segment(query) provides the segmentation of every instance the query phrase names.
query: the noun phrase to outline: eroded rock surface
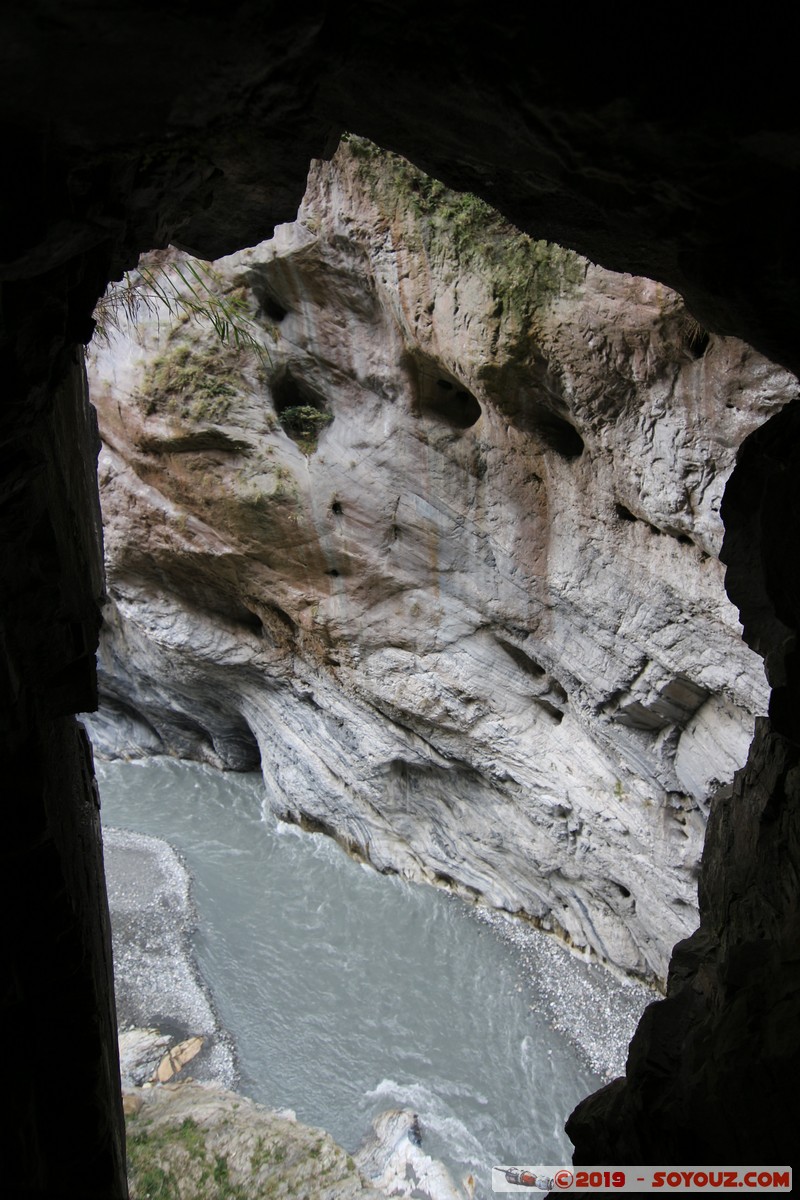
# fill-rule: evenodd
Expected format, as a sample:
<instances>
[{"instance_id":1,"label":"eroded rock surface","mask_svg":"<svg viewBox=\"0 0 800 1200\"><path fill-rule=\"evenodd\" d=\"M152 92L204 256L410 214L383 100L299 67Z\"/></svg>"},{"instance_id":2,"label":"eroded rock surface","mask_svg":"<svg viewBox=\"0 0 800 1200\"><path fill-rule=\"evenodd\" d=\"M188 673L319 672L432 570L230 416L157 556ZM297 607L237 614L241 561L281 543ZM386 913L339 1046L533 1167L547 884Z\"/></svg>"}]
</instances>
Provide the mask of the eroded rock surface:
<instances>
[{"instance_id":1,"label":"eroded rock surface","mask_svg":"<svg viewBox=\"0 0 800 1200\"><path fill-rule=\"evenodd\" d=\"M423 1138L418 1116L411 1109L389 1109L378 1116L373 1123L373 1130L355 1156L359 1168L376 1186L390 1196L423 1197L433 1200L473 1200L475 1183L474 1177L469 1174L463 1182L463 1190L456 1186L443 1164L431 1158L423 1148Z\"/></svg>"},{"instance_id":2,"label":"eroded rock surface","mask_svg":"<svg viewBox=\"0 0 800 1200\"><path fill-rule=\"evenodd\" d=\"M328 829L379 867L444 882L529 917L626 970L663 980L671 946L696 925L696 874L708 805L743 762L767 693L760 661L744 644L721 578L719 501L740 441L794 394L793 379L737 340L706 335L667 287L610 272L518 234L473 197L457 195L367 143L350 138L330 164L315 164L299 218L269 241L218 263L222 288L245 305L263 331L269 361L231 351L195 324L152 315L93 354L91 386L105 441L101 467L110 595L102 646L101 685L106 705L94 733L126 754L165 749L241 769L261 761L271 805L280 814Z\"/></svg>"}]
</instances>

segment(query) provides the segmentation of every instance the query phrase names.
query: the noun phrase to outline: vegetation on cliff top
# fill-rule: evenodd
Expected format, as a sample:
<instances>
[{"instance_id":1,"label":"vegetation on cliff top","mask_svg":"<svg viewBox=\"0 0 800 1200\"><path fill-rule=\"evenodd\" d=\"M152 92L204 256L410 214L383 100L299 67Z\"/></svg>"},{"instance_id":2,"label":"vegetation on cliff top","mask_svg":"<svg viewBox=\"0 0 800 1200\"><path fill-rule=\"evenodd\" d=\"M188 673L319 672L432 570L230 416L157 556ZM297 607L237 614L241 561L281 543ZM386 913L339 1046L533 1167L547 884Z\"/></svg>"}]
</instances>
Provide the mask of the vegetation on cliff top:
<instances>
[{"instance_id":1,"label":"vegetation on cliff top","mask_svg":"<svg viewBox=\"0 0 800 1200\"><path fill-rule=\"evenodd\" d=\"M343 152L355 161L360 182L366 185L376 202L388 212L394 211L405 223L409 244L420 243L430 258L451 257L459 270L473 270L492 282L498 306L496 316L507 310L527 319L562 295L570 295L584 279L585 261L574 251L533 238L517 229L489 204L473 194L453 191L397 154L384 150L360 136L345 135Z\"/></svg>"},{"instance_id":2,"label":"vegetation on cliff top","mask_svg":"<svg viewBox=\"0 0 800 1200\"><path fill-rule=\"evenodd\" d=\"M329 1199L360 1193L365 1186L352 1158L321 1131L290 1123L230 1093L211 1093L210 1097L199 1090L200 1116L180 1118L186 1107L177 1092L173 1101L179 1106L171 1119L153 1114L148 1104L126 1119L127 1169L131 1200L267 1200L315 1195Z\"/></svg>"}]
</instances>

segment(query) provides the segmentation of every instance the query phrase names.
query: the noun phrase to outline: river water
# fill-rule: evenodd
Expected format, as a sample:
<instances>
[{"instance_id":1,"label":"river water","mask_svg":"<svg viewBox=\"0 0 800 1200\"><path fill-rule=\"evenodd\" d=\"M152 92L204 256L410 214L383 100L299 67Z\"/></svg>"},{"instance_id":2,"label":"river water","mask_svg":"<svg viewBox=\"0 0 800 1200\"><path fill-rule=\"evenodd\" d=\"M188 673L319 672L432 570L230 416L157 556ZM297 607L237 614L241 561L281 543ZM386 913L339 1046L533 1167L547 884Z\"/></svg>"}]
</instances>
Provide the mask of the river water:
<instances>
[{"instance_id":1,"label":"river water","mask_svg":"<svg viewBox=\"0 0 800 1200\"><path fill-rule=\"evenodd\" d=\"M374 1116L388 1108L410 1106L419 1114L426 1152L446 1162L457 1182L470 1172L480 1181L476 1196L485 1194L492 1164L569 1162L572 1150L562 1125L575 1103L622 1069L627 1038L649 994L643 988L614 980L607 972L576 959L547 936L486 914L443 891L382 876L350 859L331 839L276 822L264 809L261 776L224 774L199 765L154 758L146 762L98 764L104 824L160 836L179 851L191 874L198 922L194 941L198 965L236 1050L240 1090L266 1106L293 1108L301 1121L327 1129L349 1152L357 1149Z\"/></svg>"}]
</instances>

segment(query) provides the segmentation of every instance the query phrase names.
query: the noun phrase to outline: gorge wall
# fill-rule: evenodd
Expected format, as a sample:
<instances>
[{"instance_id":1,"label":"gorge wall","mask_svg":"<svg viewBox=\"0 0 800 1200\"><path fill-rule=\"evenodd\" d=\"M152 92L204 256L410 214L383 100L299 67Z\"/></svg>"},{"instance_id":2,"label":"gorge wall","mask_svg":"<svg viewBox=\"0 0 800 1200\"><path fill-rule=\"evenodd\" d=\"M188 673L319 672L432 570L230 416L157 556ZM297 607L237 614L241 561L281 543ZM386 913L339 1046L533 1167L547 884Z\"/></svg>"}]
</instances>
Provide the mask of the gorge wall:
<instances>
[{"instance_id":1,"label":"gorge wall","mask_svg":"<svg viewBox=\"0 0 800 1200\"><path fill-rule=\"evenodd\" d=\"M236 768L261 762L270 803L282 816L316 823L382 869L443 882L557 932L611 964L663 984L672 946L697 926L696 883L708 807L742 765L767 695L761 660L745 645L722 579L720 499L740 441L796 392L795 379L736 340L707 334L664 285L610 272L516 231L477 197L453 192L369 142L349 136L331 162L314 163L297 222L279 227L274 239L218 263L212 284L242 309L267 348L264 357L220 343L209 325L156 301L152 275L144 279L138 316L93 345L89 381L105 445L100 461L109 593L100 653L101 714L91 721L96 740L110 753L173 752ZM166 292L192 278L173 253L150 265Z\"/></svg>"}]
</instances>

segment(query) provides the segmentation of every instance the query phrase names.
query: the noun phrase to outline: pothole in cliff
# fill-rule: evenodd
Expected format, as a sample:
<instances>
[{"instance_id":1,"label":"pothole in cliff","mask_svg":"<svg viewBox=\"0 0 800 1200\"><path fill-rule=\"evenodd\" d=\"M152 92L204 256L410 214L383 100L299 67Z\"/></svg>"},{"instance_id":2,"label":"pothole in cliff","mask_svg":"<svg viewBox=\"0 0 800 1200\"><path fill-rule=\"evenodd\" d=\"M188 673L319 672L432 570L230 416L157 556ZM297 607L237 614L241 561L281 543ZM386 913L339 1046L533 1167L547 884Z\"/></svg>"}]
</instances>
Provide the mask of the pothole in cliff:
<instances>
[{"instance_id":1,"label":"pothole in cliff","mask_svg":"<svg viewBox=\"0 0 800 1200\"><path fill-rule=\"evenodd\" d=\"M325 398L304 380L300 380L288 369L284 369L274 376L270 384L271 395L278 419L285 433L309 456L316 450L321 433L334 419L328 408Z\"/></svg>"},{"instance_id":2,"label":"pothole in cliff","mask_svg":"<svg viewBox=\"0 0 800 1200\"><path fill-rule=\"evenodd\" d=\"M482 415L482 409L477 399L456 377L433 360L416 356L408 356L405 365L411 377L415 398L415 410L417 415L431 419L457 430L465 430L475 425Z\"/></svg>"},{"instance_id":3,"label":"pothole in cliff","mask_svg":"<svg viewBox=\"0 0 800 1200\"><path fill-rule=\"evenodd\" d=\"M692 359L699 360L704 356L710 344L710 333L685 309L682 315L682 331L684 348Z\"/></svg>"},{"instance_id":4,"label":"pothole in cliff","mask_svg":"<svg viewBox=\"0 0 800 1200\"><path fill-rule=\"evenodd\" d=\"M522 649L501 636L495 635L496 642L516 665L522 671L529 677L533 691L532 697L534 705L556 725L562 722L569 699L567 692L559 682L548 674L544 667Z\"/></svg>"},{"instance_id":5,"label":"pothole in cliff","mask_svg":"<svg viewBox=\"0 0 800 1200\"><path fill-rule=\"evenodd\" d=\"M653 535L659 537L663 535L674 538L681 545L691 546L695 544L692 538L685 532L667 525L660 527L643 517L636 515L622 503L618 502L614 506L615 515L622 523L637 523L643 526ZM706 558L708 555L702 554L701 557Z\"/></svg>"},{"instance_id":6,"label":"pothole in cliff","mask_svg":"<svg viewBox=\"0 0 800 1200\"><path fill-rule=\"evenodd\" d=\"M565 459L574 459L581 456L585 448L585 443L580 433L570 421L543 406L536 405L529 414L529 427L547 447Z\"/></svg>"},{"instance_id":7,"label":"pothole in cliff","mask_svg":"<svg viewBox=\"0 0 800 1200\"><path fill-rule=\"evenodd\" d=\"M545 360L534 362L529 370L522 372L505 364L483 363L480 372L480 378L490 401L506 418L511 426L538 444L543 451L551 451L567 461L582 456L585 449L584 439L574 422L572 410L563 393L563 383Z\"/></svg>"},{"instance_id":8,"label":"pothole in cliff","mask_svg":"<svg viewBox=\"0 0 800 1200\"><path fill-rule=\"evenodd\" d=\"M280 275L282 264L278 261L269 263L254 263L246 273L245 278L247 285L252 291L258 303L260 313L275 324L281 324L289 314L290 309L282 294Z\"/></svg>"}]
</instances>

